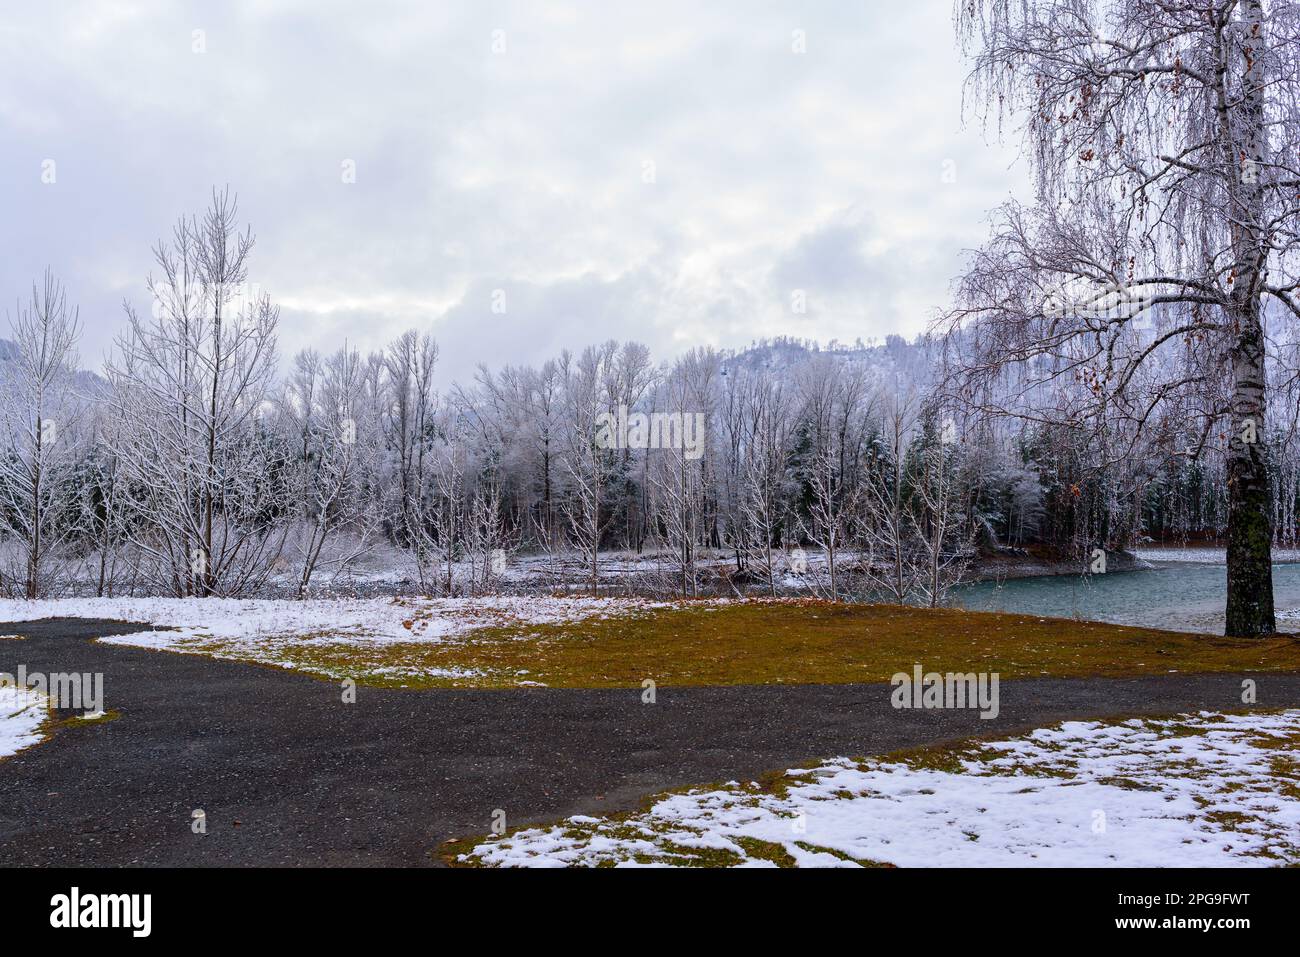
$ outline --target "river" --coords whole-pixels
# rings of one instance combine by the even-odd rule
[[[1153,568],[1088,576],[1060,575],[1013,579],[1001,583],[986,581],[962,587],[954,593],[954,603],[971,610],[1004,611],[1045,616],[1086,619],[1175,630],[1222,633],[1227,569],[1219,564],[1169,562],[1153,564]],[[1300,563],[1274,564],[1274,592],[1279,631],[1300,632]],[[1285,617],[1289,610],[1295,617]]]

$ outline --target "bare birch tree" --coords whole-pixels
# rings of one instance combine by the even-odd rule
[[[1226,634],[1251,637],[1275,631],[1271,570],[1265,301],[1291,321],[1300,316],[1296,254],[1300,231],[1300,6],[1286,0],[963,0],[956,5],[956,24],[974,63],[967,91],[998,122],[1017,120],[1036,175],[1036,204],[1027,208],[1012,203],[1000,210],[991,243],[974,257],[948,322],[972,328],[976,350],[956,391],[998,413],[1062,420],[1026,402],[990,398],[983,384],[1013,364],[1028,370],[1027,383],[1078,387],[1082,400],[1069,417],[1070,424],[1108,434],[1107,455],[1122,460],[1148,430],[1179,427],[1200,435],[1195,455],[1217,428],[1226,434],[1228,586]],[[1175,405],[1190,393],[1196,403]],[[1190,407],[1200,421],[1185,421]]]

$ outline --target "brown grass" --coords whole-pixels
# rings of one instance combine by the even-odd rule
[[[1060,619],[956,610],[834,604],[815,600],[723,604],[685,603],[648,613],[565,624],[482,628],[461,639],[442,643],[403,643],[366,648],[350,644],[291,645],[277,650],[277,659],[322,675],[352,677],[369,684],[410,687],[514,687],[528,681],[552,687],[635,687],[650,678],[660,685],[715,685],[880,682],[919,663],[928,671],[997,671],[1002,678],[1160,675],[1175,672],[1300,671],[1300,638],[1233,639]],[[380,668],[473,670],[476,678],[432,678],[426,675],[375,673]]]

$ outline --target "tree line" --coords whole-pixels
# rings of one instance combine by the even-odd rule
[[[282,366],[276,352],[278,308],[247,279],[255,239],[238,221],[236,200],[222,191],[201,216],[183,217],[155,248],[147,311],[130,306],[102,376],[77,371],[78,311],[48,271],[10,318],[12,344],[0,360],[0,589],[11,595],[158,593],[185,596],[309,593],[380,549],[427,595],[477,594],[515,586],[510,569],[525,559],[537,573],[533,586],[599,591],[628,577],[644,590],[664,595],[814,593],[833,598],[940,604],[976,561],[1019,552],[1085,567],[1093,548],[1125,549],[1142,540],[1219,539],[1227,526],[1226,435],[1189,458],[1190,429],[1148,434],[1116,456],[1093,429],[1068,421],[1070,408],[1091,392],[1005,377],[995,395],[1041,411],[1038,421],[988,413],[988,404],[953,394],[978,347],[964,331],[850,348],[777,340],[738,352],[700,348],[658,364],[642,343],[607,341],[531,366],[480,367],[470,382],[437,387],[438,347],[432,335],[411,330],[375,352],[303,350]],[[1278,423],[1272,423],[1274,536],[1294,545],[1300,496],[1300,454]],[[691,423],[703,425],[640,442],[628,421]]]
[[[28,598],[70,592],[242,596],[288,587],[301,596],[380,546],[399,556],[421,591],[431,594],[477,593],[502,587],[508,564],[529,555],[556,586],[602,588],[602,559],[613,550],[656,559],[650,588],[691,597],[707,586],[777,594],[786,575],[805,576],[811,549],[814,587],[841,598],[875,587],[900,600],[940,601],[971,555],[960,446],[943,438],[937,410],[915,377],[884,377],[871,364],[789,343],[796,360],[778,371],[762,367],[757,356],[698,349],[659,365],[641,343],[606,341],[529,367],[481,368],[471,382],[436,388],[438,346],[430,334],[410,331],[368,355],[344,344],[332,352],[302,351],[281,369],[276,352],[277,306],[247,281],[254,236],[238,224],[235,197],[220,191],[203,215],[183,217],[154,249],[147,312],[130,304],[102,376],[78,372],[79,317],[58,279],[48,272],[11,319],[12,347],[0,366],[0,590]],[[637,442],[634,428],[611,441],[608,424],[617,418],[672,424],[653,443]]]

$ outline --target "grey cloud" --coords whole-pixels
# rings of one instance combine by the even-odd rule
[[[0,301],[12,301],[48,263],[61,274],[87,321],[83,357],[97,358],[119,327],[123,296],[141,304],[152,244],[180,214],[201,210],[212,185],[231,184],[259,240],[250,277],[283,303],[282,352],[345,337],[368,347],[414,324],[444,337],[448,368],[537,357],[607,337],[643,339],[661,356],[697,344],[742,345],[755,336],[785,333],[824,338],[916,331],[945,295],[962,247],[982,238],[984,212],[1009,190],[1008,153],[959,128],[960,78],[946,6],[931,3],[898,10],[815,1],[797,9],[775,2],[353,4],[341,1],[186,5],[142,2],[33,5],[7,13],[0,47],[0,204],[5,242],[0,260]],[[823,291],[818,310],[792,317],[785,289],[797,281]],[[511,312],[497,321],[484,320],[485,291],[507,288]],[[956,160],[958,183],[940,187],[940,164]],[[808,53],[791,53],[792,30],[806,30]],[[39,180],[45,158],[57,160],[57,184]],[[341,183],[342,160],[356,160],[357,183]],[[492,30],[505,30],[507,53],[492,53]],[[205,30],[206,53],[190,50],[195,29]],[[870,211],[857,225],[845,222],[845,210]],[[655,182],[643,182],[644,162],[655,163]]]

